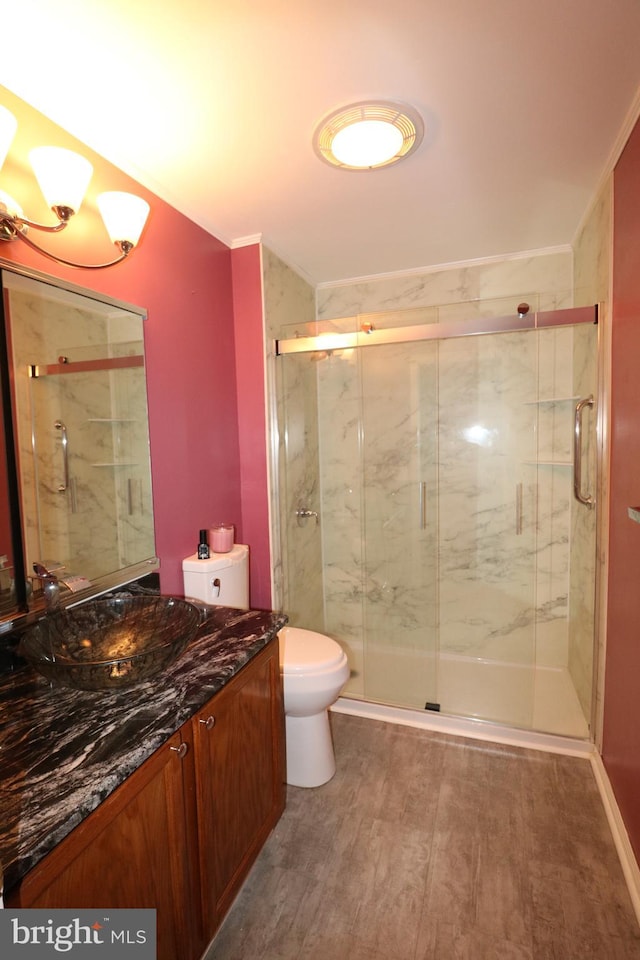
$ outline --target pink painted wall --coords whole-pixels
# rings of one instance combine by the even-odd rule
[[[265,408],[265,386],[263,336],[262,271],[260,248],[258,244],[232,250],[232,276],[235,320],[237,389],[243,541],[250,545],[251,570],[251,606],[260,609],[271,609],[270,547]]]
[[[93,190],[120,189],[144,195],[153,209],[140,245],[127,262],[103,271],[71,270],[44,259],[17,242],[2,245],[0,256],[148,309],[145,331],[156,544],[161,563],[161,587],[164,593],[182,593],[182,559],[196,551],[199,529],[220,517],[241,525],[242,510],[231,264],[231,252],[228,247],[116,169],[27,105],[3,92],[2,102],[18,116],[20,135],[24,137],[38,130],[37,143],[55,143],[82,152],[94,164]],[[44,239],[64,256],[82,257],[87,262],[99,262],[110,256],[109,242],[88,197],[76,222],[69,225],[68,235]],[[31,173],[20,165],[20,143],[3,167],[3,187],[17,198],[30,216],[40,193]],[[257,580],[264,575],[257,560]],[[93,222],[96,229],[85,231],[84,226]]]
[[[635,128],[616,167],[614,175],[614,215],[611,434],[609,581],[603,759],[636,856],[640,863],[640,525],[628,519],[627,506],[640,506],[640,122]]]

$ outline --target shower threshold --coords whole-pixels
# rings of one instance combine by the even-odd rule
[[[451,735],[571,756],[587,758],[597,753],[594,744],[587,739],[550,733],[544,733],[472,717],[455,716],[436,712],[395,706],[377,702],[343,696],[329,709],[335,712],[424,729]]]

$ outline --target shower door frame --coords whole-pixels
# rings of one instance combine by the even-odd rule
[[[491,319],[455,320],[376,329],[370,322],[362,323],[360,331],[324,333],[318,336],[299,336],[289,339],[276,339],[272,341],[272,359],[289,354],[322,352],[383,344],[477,336],[502,332],[531,331],[589,323],[597,326],[596,358],[595,413],[594,429],[595,437],[594,476],[596,520],[595,525],[595,561],[593,590],[594,594],[592,695],[589,721],[590,739],[598,741],[600,734],[599,706],[601,698],[599,694],[602,682],[599,636],[601,629],[601,562],[603,492],[602,469],[606,419],[605,402],[605,372],[603,366],[603,309],[601,304],[532,312],[526,311],[515,315]],[[279,471],[275,460],[276,469],[274,479],[277,484]]]

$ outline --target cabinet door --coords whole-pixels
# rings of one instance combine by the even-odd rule
[[[277,638],[258,655],[194,718],[195,776],[204,935],[209,940],[230,906],[261,847],[283,811],[285,802],[284,765],[284,724]]]
[[[183,754],[190,752],[188,743],[181,746],[181,735],[177,733],[157,751],[84,821],[25,877],[11,905],[17,907],[66,908],[156,908],[157,956],[160,960],[194,960],[193,915],[183,789]]]

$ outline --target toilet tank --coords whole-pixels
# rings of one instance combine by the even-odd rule
[[[183,573],[184,593],[186,598],[190,597],[214,605],[220,605],[245,609],[249,609],[249,566],[248,561],[249,549],[247,545],[235,544],[230,552],[222,554],[212,553],[209,559],[198,559],[197,554],[184,559],[182,565]]]

